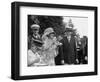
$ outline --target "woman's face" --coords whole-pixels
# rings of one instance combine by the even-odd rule
[[[50,34],[50,38],[52,39],[56,36],[54,34]]]
[[[72,32],[65,32],[65,36],[71,36]]]

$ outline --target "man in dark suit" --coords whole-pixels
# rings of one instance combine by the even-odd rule
[[[62,44],[62,54],[61,55],[62,59],[62,63],[65,64],[76,64],[74,63],[78,62],[76,50],[76,43],[75,38],[76,37],[72,36],[72,31],[73,30],[69,29],[65,32],[65,35],[63,39],[61,40]]]

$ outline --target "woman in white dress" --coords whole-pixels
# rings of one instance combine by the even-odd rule
[[[43,42],[44,42],[43,46],[43,50],[42,54],[43,56],[42,60],[49,66],[54,66],[55,64],[55,60],[54,60],[58,53],[57,48],[58,45],[60,45],[62,44],[58,42],[55,36],[55,34],[53,28],[49,27],[51,28],[47,28],[44,32],[43,36],[42,37]]]

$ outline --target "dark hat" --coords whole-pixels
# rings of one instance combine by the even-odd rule
[[[72,28],[66,28],[65,32],[63,33],[68,32],[73,32]]]

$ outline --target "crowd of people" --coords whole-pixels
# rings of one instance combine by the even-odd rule
[[[49,28],[45,29],[43,34],[41,36],[39,33],[40,26],[36,24],[32,24],[34,25],[31,25],[32,35],[30,36],[28,36],[28,45],[30,45],[30,47],[28,49],[27,62],[28,66],[47,66],[64,65],[70,65],[79,64],[77,65],[82,64],[87,64],[88,59],[87,50],[87,37],[85,36],[83,37],[79,40],[77,40],[75,36],[72,35],[72,30],[66,28],[66,31],[65,31],[63,36],[56,36],[56,34],[53,28],[51,27],[47,27]]]

